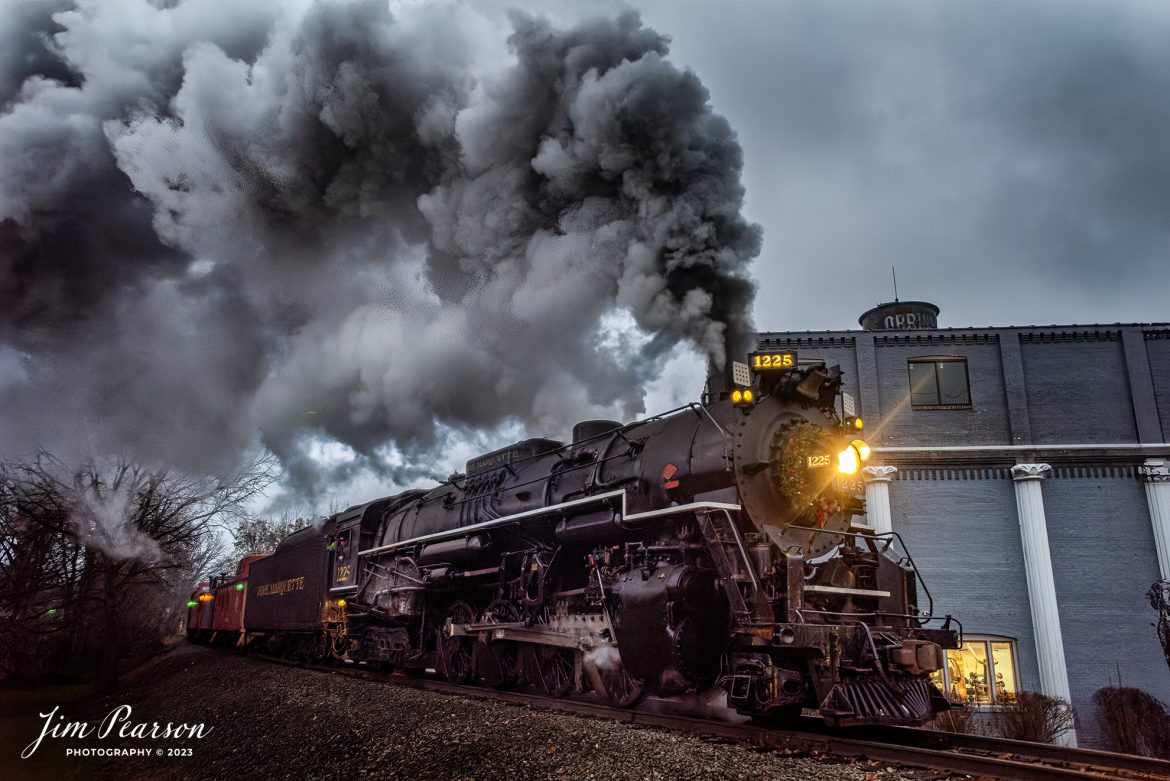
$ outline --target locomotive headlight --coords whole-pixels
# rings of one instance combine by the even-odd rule
[[[736,405],[740,404],[743,400],[743,393],[740,389],[734,389],[731,394],[731,398],[732,402]]]
[[[864,441],[860,439],[856,439],[852,441],[851,445],[857,452],[862,462],[868,461],[872,453],[870,446]]]
[[[854,474],[858,471],[860,463],[860,455],[854,445],[850,445],[838,453],[838,471],[843,474]]]

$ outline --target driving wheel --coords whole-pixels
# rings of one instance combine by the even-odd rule
[[[601,691],[612,706],[622,708],[632,707],[641,701],[645,695],[645,683],[642,679],[631,676],[622,663],[618,661],[608,666],[597,668],[597,676]]]
[[[537,646],[534,651],[537,688],[544,694],[554,697],[564,697],[573,687],[575,680],[575,652],[568,649],[549,646]]]
[[[520,663],[519,645],[514,641],[490,639],[488,643],[477,648],[478,653],[477,658],[479,672],[488,684],[496,688],[503,689],[516,685],[519,679]],[[521,621],[519,610],[509,602],[504,600],[497,600],[489,606],[484,615],[484,623],[493,624],[511,624]]]
[[[474,620],[474,612],[466,602],[457,601],[448,609],[445,624],[437,630],[438,634],[436,645],[438,671],[446,681],[453,683],[466,683],[472,678],[472,645],[474,641],[472,637],[460,635],[453,636],[449,634],[449,626],[471,624]]]

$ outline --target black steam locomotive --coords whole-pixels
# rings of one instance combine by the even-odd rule
[[[862,421],[837,412],[842,378],[838,367],[798,366],[794,353],[755,353],[737,385],[672,413],[626,425],[601,420],[576,424],[570,443],[533,438],[471,460],[461,474],[430,490],[413,490],[348,509],[285,539],[274,555],[250,564],[241,641],[276,651],[368,663],[418,674],[431,667],[451,682],[478,679],[498,688],[528,683],[554,696],[590,687],[617,706],[630,706],[645,696],[725,690],[730,707],[754,716],[787,717],[813,708],[829,723],[921,724],[948,705],[928,679],[959,640],[949,617],[936,629],[908,554],[893,555],[894,535],[877,535],[859,521],[864,509],[860,469],[870,450],[859,437]]]

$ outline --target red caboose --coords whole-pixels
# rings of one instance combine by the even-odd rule
[[[243,622],[247,593],[247,580],[251,564],[267,556],[262,554],[248,556],[241,560],[234,577],[218,579],[215,583],[214,615],[212,624],[213,640],[218,644],[238,645],[242,637],[244,629]]]
[[[196,587],[187,604],[188,608],[186,631],[189,641],[197,643],[204,643],[210,640],[213,631],[214,605],[214,596],[212,592],[210,582],[202,582]]]

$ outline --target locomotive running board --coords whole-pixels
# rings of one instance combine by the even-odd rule
[[[592,505],[618,504],[616,511],[623,525],[667,518],[678,514],[689,513],[705,509],[718,509],[739,512],[741,505],[718,502],[697,502],[626,515],[626,490],[619,489],[554,505],[543,507],[466,526],[434,533],[360,551],[358,556],[366,556],[417,545],[462,537],[468,534],[513,524],[523,520],[532,519],[548,515],[558,515],[569,509],[579,510]]]
[[[805,592],[816,592],[843,595],[849,595],[869,597],[888,598],[891,596],[891,592],[883,590],[875,590],[813,584],[804,586]]]

